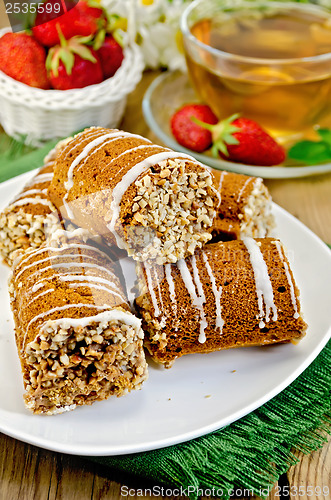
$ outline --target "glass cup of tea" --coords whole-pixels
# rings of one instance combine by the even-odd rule
[[[307,3],[241,0],[196,0],[186,8],[181,19],[184,47],[190,79],[202,100],[209,105],[220,119],[237,113],[257,121],[273,135],[284,142],[308,135],[315,125],[331,128],[331,12],[321,7]]]

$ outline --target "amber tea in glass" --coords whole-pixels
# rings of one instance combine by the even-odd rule
[[[257,121],[277,137],[286,139],[305,135],[314,125],[319,124],[331,128],[331,13],[317,6],[306,4],[271,2],[253,2],[242,0],[196,0],[185,12],[182,19],[182,27],[187,64],[191,79],[202,100],[208,104],[221,119],[237,112]]]

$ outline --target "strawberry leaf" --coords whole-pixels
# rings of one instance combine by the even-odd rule
[[[89,7],[101,9],[103,10],[103,8],[99,1],[93,0],[89,0],[85,3],[87,3]]]
[[[239,144],[239,140],[229,133],[225,133],[223,136],[223,141],[227,144],[231,145],[235,145]],[[238,130],[237,128],[236,131]]]
[[[69,50],[71,53],[79,55],[82,59],[92,61],[90,62],[96,63],[97,61],[95,57],[93,55],[90,49],[90,48],[83,44],[90,42],[92,38],[92,36],[87,36],[89,37],[74,37],[70,39],[68,46]]]
[[[112,35],[116,42],[123,48],[125,47],[125,41],[124,37],[125,33],[124,31],[120,29],[117,29],[112,32]]]
[[[190,115],[190,120],[197,124],[198,125],[210,131],[213,131],[214,129],[214,125],[204,122],[200,120],[196,117],[193,114],[191,117]]]
[[[97,61],[90,50],[85,46],[73,46],[72,48],[71,46],[72,53],[79,55],[82,59],[90,61],[94,63],[98,62]]]
[[[69,41],[69,46],[79,44],[84,44],[89,45],[91,41],[92,43],[93,37],[93,35],[90,35],[86,36],[76,36],[72,37]]]
[[[65,49],[61,49],[58,53],[59,54],[56,68],[57,74],[58,72],[59,61],[62,61],[64,65],[67,74],[69,75],[71,74],[75,59],[73,53],[68,50],[64,48]],[[54,66],[53,73],[57,76],[54,71],[55,67],[55,63]]]
[[[95,37],[93,43],[93,49],[96,51],[100,49],[105,41],[106,31],[107,30],[103,29],[99,31]]]

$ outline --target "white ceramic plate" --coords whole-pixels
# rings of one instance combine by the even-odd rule
[[[331,253],[324,243],[293,217],[275,204],[274,209],[278,225],[278,235],[288,247],[296,280],[301,290],[303,311],[309,327],[306,337],[296,346],[291,344],[257,348],[243,348],[202,355],[193,355],[180,358],[169,371],[150,364],[150,376],[143,389],[121,398],[112,398],[89,407],[81,407],[72,412],[50,417],[33,415],[25,409],[22,398],[23,388],[19,363],[14,340],[13,323],[9,306],[7,287],[8,270],[0,265],[0,296],[1,304],[0,327],[0,431],[21,440],[49,449],[73,454],[90,455],[110,455],[137,452],[159,448],[185,441],[205,434],[233,422],[263,404],[286,387],[309,365],[321,350],[330,336],[331,326],[330,302],[331,298]],[[1,206],[5,206],[32,174],[28,173],[0,185]]]
[[[166,145],[175,150],[184,152],[193,156],[199,161],[219,170],[224,170],[231,171],[251,176],[259,176],[267,179],[278,178],[295,178],[328,173],[331,172],[331,162],[312,166],[275,166],[273,167],[248,165],[226,161],[212,157],[210,153],[196,153],[188,149],[183,147],[176,141],[171,132],[169,124],[171,117],[175,111],[185,104],[193,102],[201,102],[195,93],[185,73],[177,71],[175,72],[167,72],[162,74],[154,80],[146,92],[143,101],[143,110],[145,119],[150,128],[162,141]]]

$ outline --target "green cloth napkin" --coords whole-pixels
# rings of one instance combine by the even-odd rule
[[[293,453],[297,450],[308,453],[322,446],[326,439],[325,435],[331,431],[331,404],[330,400],[331,384],[331,340],[313,363],[285,390],[263,406],[236,422],[216,432],[185,443],[153,451],[116,457],[91,457],[92,460],[120,471],[170,486],[182,494],[188,494],[193,498],[201,496],[203,492],[227,499],[232,491],[237,489],[248,490],[259,496],[266,496],[279,476],[288,470],[297,460]],[[13,143],[2,153],[0,144],[0,182],[42,165],[43,158],[56,142],[46,143],[42,149],[30,151],[20,150],[17,144]]]
[[[320,447],[326,442],[326,433],[331,434],[331,340],[311,365],[289,386],[277,396],[253,412],[230,425],[211,434],[175,446],[142,453],[111,457],[93,457],[94,461],[129,474],[145,478],[157,484],[163,483],[193,498],[206,494],[210,494],[227,499],[234,490],[248,491],[265,498],[278,478],[298,461],[293,452],[299,450],[307,454]]]

